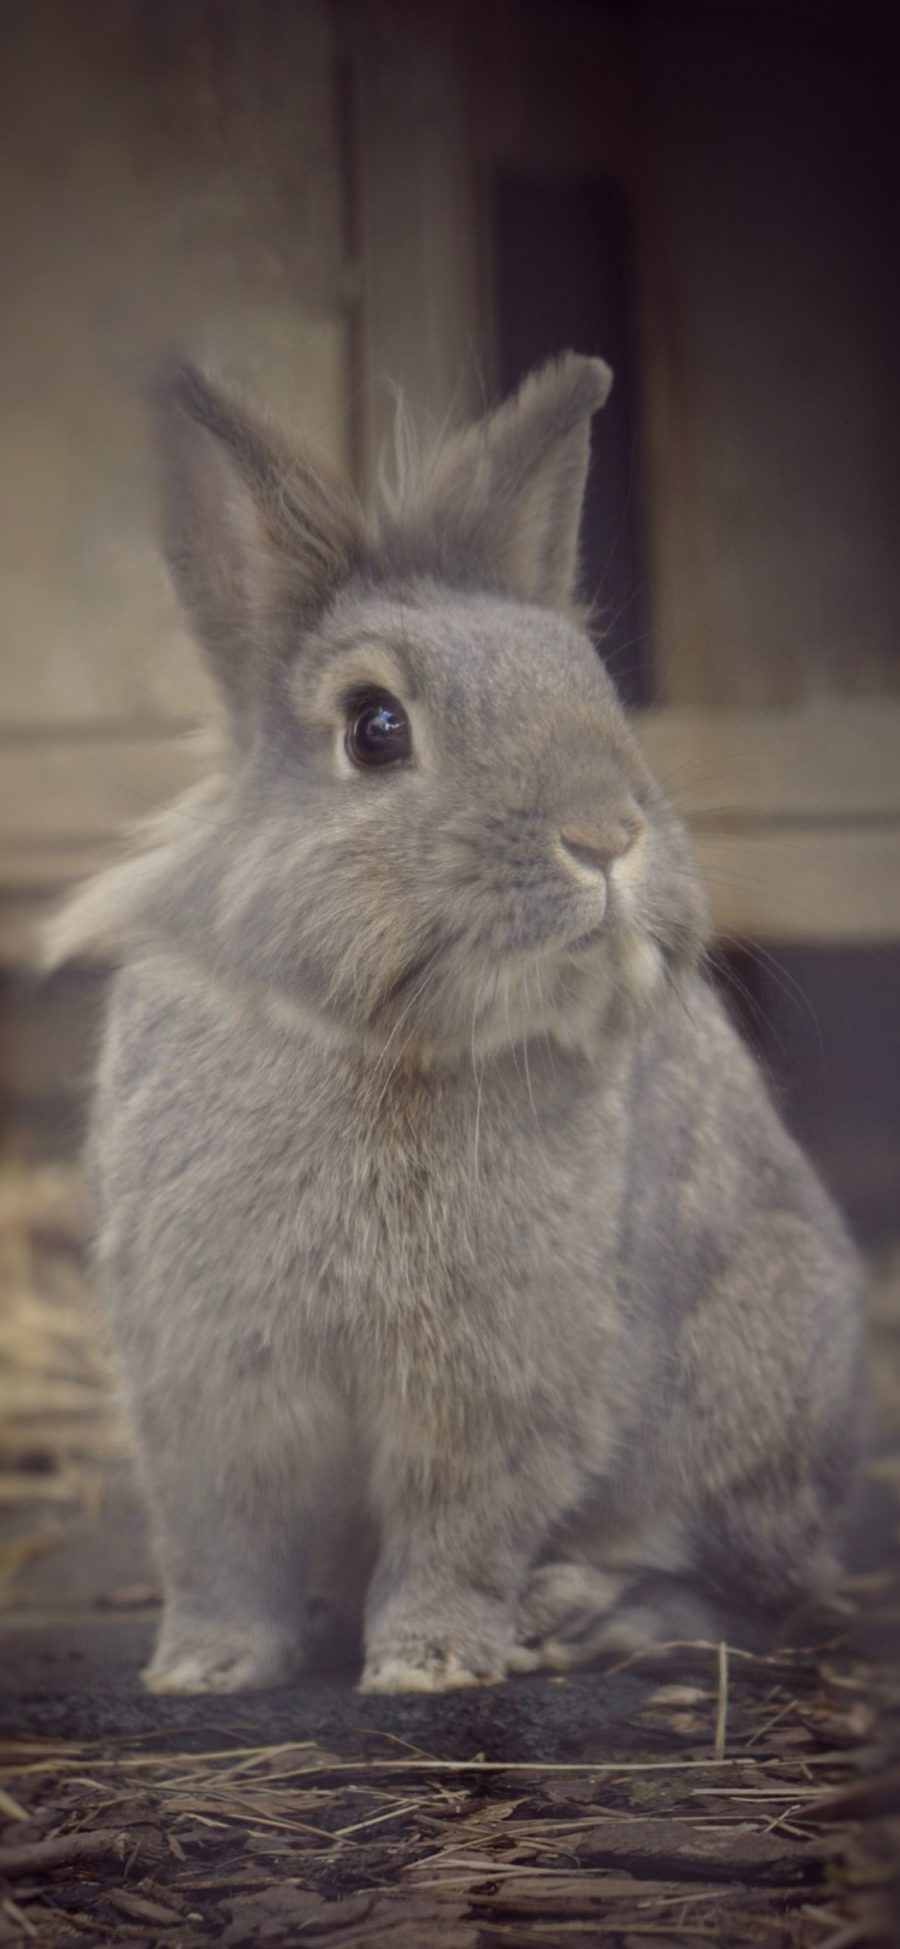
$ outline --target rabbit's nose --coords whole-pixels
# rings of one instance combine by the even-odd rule
[[[564,851],[580,866],[594,873],[606,874],[613,864],[631,849],[643,828],[643,823],[637,816],[629,814],[611,822],[609,828],[597,833],[583,827],[571,827],[561,831],[560,840]]]

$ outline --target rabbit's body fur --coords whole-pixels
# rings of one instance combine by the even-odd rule
[[[302,582],[321,581],[303,616],[284,594],[284,508],[261,539],[259,477],[216,394],[179,394],[180,427],[232,470],[215,490],[241,543],[277,582],[277,601],[241,587],[243,626],[279,645],[252,684],[226,656],[238,622],[209,608],[238,598],[175,554],[176,574],[222,677],[235,722],[221,776],[170,816],[144,853],[87,895],[73,931],[116,943],[120,960],[100,1069],[92,1144],[99,1273],[156,1530],[168,1606],[148,1682],[161,1690],[230,1689],[282,1680],[315,1645],[363,1642],[369,1689],[440,1689],[673,1635],[708,1635],[730,1616],[775,1616],[830,1584],[853,1469],[859,1401],[859,1269],[838,1217],[790,1138],[714,992],[696,967],[706,921],[685,832],[640,759],[601,663],[567,608],[590,413],[603,387],[592,362],[569,359],[491,420],[481,446],[442,463],[435,493],[446,518],[430,562],[412,512],[395,513],[366,559],[339,504]],[[342,743],[346,700],[362,682],[404,700],[414,761],[386,772],[354,772]],[[542,584],[529,588],[516,534],[491,538],[493,573],[451,534],[472,487],[473,450],[494,503],[528,501],[528,562],[543,558]],[[563,430],[554,438],[528,427],[550,392]],[[552,494],[539,491],[549,449]]]

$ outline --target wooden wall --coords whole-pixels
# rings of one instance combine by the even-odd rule
[[[0,364],[0,572],[6,639],[0,718],[0,958],[21,965],[33,919],[55,889],[102,857],[113,831],[190,775],[196,760],[172,735],[203,713],[205,689],[157,558],[141,382],[162,347],[184,344],[239,380],[361,480],[371,479],[391,414],[391,378],[437,419],[472,408],[492,383],[491,266],[485,214],[491,171],[501,166],[572,175],[601,170],[625,187],[635,227],[642,492],[656,701],[642,722],[650,753],[695,824],[722,932],[749,939],[843,941],[900,938],[900,574],[893,527],[900,483],[892,418],[897,384],[885,268],[893,181],[881,14],[854,16],[854,33],[791,34],[790,8],[543,5],[534,0],[183,0],[39,0],[0,17],[8,93],[0,140],[2,253],[6,291]]]
[[[172,347],[187,349],[245,384],[341,465],[351,456],[358,403],[348,359],[355,291],[346,265],[340,113],[335,96],[335,18],[328,0],[214,0],[36,1],[0,11],[0,49],[7,86],[0,132],[0,255],[5,276],[0,338],[0,565],[4,642],[0,714],[0,894],[5,895],[0,927],[7,956],[22,952],[23,924],[50,887],[89,865],[117,825],[168,793],[179,765],[166,740],[207,708],[206,684],[166,581],[156,544],[154,461],[142,396],[156,360]]]

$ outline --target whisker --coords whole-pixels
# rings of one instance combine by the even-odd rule
[[[522,1040],[522,1048],[526,1079],[526,1084],[536,1130],[541,1130],[533,1091],[528,1054],[528,1039],[526,1034]],[[527,968],[523,963],[522,972],[523,984],[526,994],[526,998],[530,1004],[530,995],[527,977]]]
[[[381,1049],[372,1074],[377,1077],[380,1070],[385,1064],[388,1052],[398,1034],[408,1020],[417,1002],[425,992],[431,980],[436,977],[438,969],[437,959],[432,961],[412,994]],[[390,1066],[375,1101],[370,1108],[373,1120],[381,1107],[396,1071],[412,1040],[412,1031],[401,1045],[394,1060]]]
[[[720,952],[713,950],[706,955],[709,965],[716,973],[722,987],[732,989],[742,997],[745,1006],[757,1027],[762,1027],[777,1045],[782,1054],[786,1054],[786,1044],[759,1000],[737,972],[733,965],[725,960]]]
[[[473,1076],[476,1088],[476,1106],[473,1151],[473,1198],[478,1189],[478,1160],[483,1088],[483,1068],[479,1071],[476,1061],[475,1046],[476,1019],[480,1005],[482,989],[482,982],[478,983],[473,1001],[470,1045]]]
[[[794,999],[804,1010],[814,1030],[819,1054],[824,1059],[825,1049],[819,1020],[808,996],[802,986],[761,943],[755,941],[738,943],[744,953],[759,964],[787,999]]]

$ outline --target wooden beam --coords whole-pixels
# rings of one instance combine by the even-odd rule
[[[747,830],[720,836],[708,833],[694,834],[699,863],[709,894],[716,931],[723,939],[821,945],[900,941],[900,825],[876,825],[861,830],[829,823],[814,830]]]
[[[208,768],[196,742],[189,738],[167,738],[158,734],[151,737],[98,737],[66,741],[6,742],[0,754],[0,884],[28,883],[30,855],[36,861],[46,854],[93,852],[179,792]]]
[[[801,709],[751,709],[660,707],[635,715],[632,725],[658,778],[690,821],[730,823],[737,816],[766,820],[800,816],[814,820],[900,814],[900,698],[879,697],[822,700]]]
[[[737,938],[800,941],[900,940],[900,701],[876,699],[816,705],[803,711],[653,710],[638,715],[634,724],[651,764],[692,826],[718,929]],[[0,921],[0,958],[9,962],[22,954],[24,912],[112,856],[118,833],[201,775],[206,763],[196,742],[156,735],[7,744],[0,761],[0,898],[5,904],[7,924]]]
[[[711,830],[747,820],[805,819],[813,822],[900,816],[900,700],[881,698],[826,702],[797,711],[660,708],[633,714],[632,725],[654,771],[690,822]],[[6,740],[0,753],[0,853],[21,845],[104,839],[149,811],[202,774],[206,760],[191,736],[107,734],[99,729],[94,737]]]

